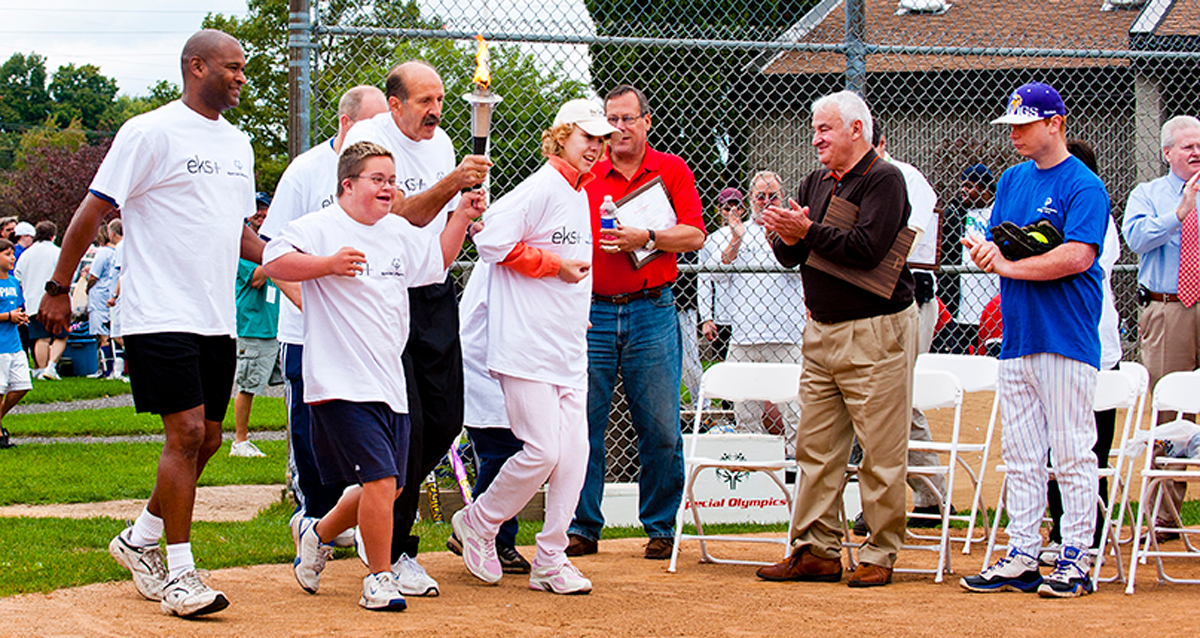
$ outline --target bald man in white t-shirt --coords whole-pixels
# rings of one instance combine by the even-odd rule
[[[246,58],[238,41],[221,31],[203,30],[190,37],[181,56],[183,87],[182,98],[129,120],[121,128],[65,234],[58,264],[48,284],[39,316],[48,329],[58,330],[70,320],[67,285],[102,220],[119,208],[125,224],[125,271],[122,281],[122,327],[136,410],[161,415],[166,436],[153,492],[138,520],[110,542],[109,551],[118,563],[130,570],[140,595],[160,602],[163,612],[186,618],[216,612],[229,605],[225,595],[206,586],[195,568],[190,545],[190,531],[197,479],[222,442],[221,424],[227,407],[236,364],[234,287],[239,256],[260,263],[263,242],[241,221],[255,212],[254,156],[248,137],[221,117],[222,112],[238,105]],[[168,558],[164,567],[158,542],[165,535]]]

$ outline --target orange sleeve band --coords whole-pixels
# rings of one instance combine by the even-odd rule
[[[499,265],[510,268],[519,273],[534,278],[539,278],[557,275],[561,262],[561,257],[553,252],[531,247],[523,242],[519,242]]]

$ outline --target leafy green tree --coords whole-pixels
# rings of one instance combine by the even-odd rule
[[[695,173],[700,194],[707,202],[722,186],[745,183],[747,168],[739,167],[739,150],[731,147],[736,131],[747,126],[745,113],[750,112],[728,98],[739,87],[746,88],[754,78],[746,68],[757,60],[760,52],[752,49],[606,44],[591,45],[593,88],[602,96],[615,86],[626,82],[644,90],[649,100],[653,123],[648,140],[653,148],[683,156]],[[706,39],[731,41],[746,40],[770,40],[779,36],[815,5],[815,1],[787,2],[780,0],[665,0],[649,3],[636,0],[584,0],[599,36]]]
[[[36,125],[44,120],[50,113],[52,101],[46,89],[47,76],[44,57],[32,52],[28,56],[15,52],[0,68],[0,130],[6,131],[17,130],[24,130],[26,126]]]
[[[74,120],[64,129],[59,129],[49,117],[44,125],[30,130],[22,135],[16,168],[0,174],[0,216],[15,215],[25,220],[40,221],[46,219],[56,222],[60,229],[65,228],[76,207],[83,198],[91,180],[108,150],[111,140],[105,139],[96,144],[89,144],[78,120]]]
[[[86,130],[100,130],[100,117],[111,107],[118,92],[116,81],[101,74],[97,66],[89,64],[77,67],[73,63],[59,67],[49,85],[49,93],[54,101],[53,112],[59,122],[64,123],[79,119]]]
[[[457,144],[458,154],[470,153],[469,112],[460,96],[471,89],[470,78],[474,68],[475,43],[458,43],[448,40],[400,40],[377,36],[342,36],[321,38],[312,80],[315,141],[336,133],[336,106],[343,92],[356,85],[369,84],[382,87],[387,71],[399,62],[415,58],[424,59],[437,68],[444,81],[447,96],[443,124]],[[288,5],[286,0],[248,0],[248,14],[243,18],[208,15],[201,26],[225,31],[240,40],[247,56],[247,87],[242,90],[240,107],[229,111],[228,117],[250,135],[255,148],[259,187],[272,191],[287,162],[287,25]],[[496,47],[491,51],[493,87],[505,100],[496,111],[492,130],[504,133],[493,136],[492,156],[499,169],[493,173],[493,192],[502,193],[540,165],[540,134],[550,123],[558,106],[567,99],[583,96],[586,86],[568,79],[560,68],[539,65],[533,56],[516,47]],[[365,5],[347,1],[320,3],[320,23],[330,25],[387,28],[437,29],[443,27],[440,18],[422,18],[417,1],[381,0]]]

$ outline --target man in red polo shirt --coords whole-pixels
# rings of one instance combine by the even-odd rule
[[[605,434],[617,375],[620,371],[638,439],[640,519],[650,539],[644,555],[649,559],[667,559],[671,555],[674,517],[680,502],[684,480],[679,408],[681,372],[681,338],[670,284],[677,277],[676,254],[700,249],[705,237],[702,209],[693,174],[681,157],[652,150],[645,141],[652,122],[647,99],[639,89],[620,84],[604,98],[607,121],[619,130],[612,138],[607,156],[591,170],[597,177],[587,185],[594,241],[592,267],[593,295],[588,336],[589,379],[588,404],[590,454],[586,479],[570,530],[571,541],[566,554],[573,556],[596,553],[604,522],[601,507],[606,469]],[[657,178],[662,179],[678,222],[673,226],[657,230],[620,225],[601,234],[599,208],[607,194],[616,201]],[[661,251],[653,260],[636,269],[627,253],[643,248]]]

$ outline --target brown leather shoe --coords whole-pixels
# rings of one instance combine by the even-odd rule
[[[585,537],[570,533],[568,546],[565,551],[566,555],[575,557],[579,556],[595,554],[598,552],[598,541],[589,539]]]
[[[806,546],[792,552],[791,556],[786,560],[777,564],[760,568],[756,573],[759,578],[770,581],[840,582],[842,575],[842,565],[840,559],[830,559],[822,558],[812,554],[810,547]]]
[[[667,537],[656,537],[649,540],[645,547],[645,551],[644,558],[652,560],[664,560],[670,558],[673,550],[673,538]]]
[[[847,583],[849,587],[859,588],[884,586],[891,583],[892,579],[893,569],[867,563],[860,563]]]

